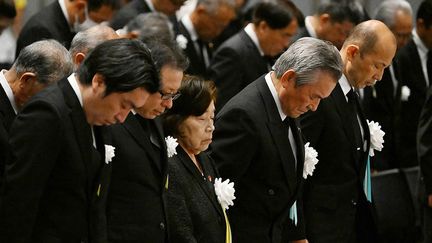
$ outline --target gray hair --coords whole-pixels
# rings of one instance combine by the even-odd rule
[[[222,6],[225,5],[229,7],[234,9],[236,8],[236,4],[235,0],[198,0],[197,6],[200,5],[202,5],[207,11],[209,13],[212,15],[217,13],[218,9]]]
[[[51,40],[43,40],[35,42],[30,45],[25,47],[20,53],[12,67],[19,76],[27,72],[31,72],[35,74],[39,83],[48,84],[55,82],[72,73],[73,69],[73,64],[72,59],[67,49],[55,40],[49,39]]]
[[[109,40],[111,35],[116,35],[115,31],[111,28],[107,26],[101,25],[97,25],[86,30],[78,32],[74,37],[71,44],[69,51],[73,58],[77,53],[82,53],[86,54],[95,48],[99,44],[104,41]]]
[[[397,11],[401,11],[410,16],[412,16],[412,9],[410,3],[404,0],[386,0],[379,5],[375,14],[374,20],[375,19],[381,21],[391,28],[394,27],[395,23],[395,16],[397,12]]]
[[[329,42],[309,37],[304,37],[293,43],[277,60],[273,68],[277,78],[281,78],[284,73],[288,70],[294,70],[296,74],[296,86],[312,83],[316,81],[313,77],[317,71],[323,71],[328,72],[337,80],[342,76],[343,65],[341,57],[336,47]]]
[[[139,14],[126,25],[126,29],[128,33],[136,30],[139,34],[138,40],[139,39],[146,44],[150,40],[156,40],[163,43],[167,44],[171,44],[174,40],[174,33],[172,29],[171,23],[166,15],[162,13],[153,12],[151,13]]]

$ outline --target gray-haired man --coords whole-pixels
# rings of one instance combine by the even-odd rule
[[[301,202],[299,196],[303,180],[304,146],[296,118],[309,110],[316,110],[321,99],[327,97],[335,86],[342,72],[342,61],[337,49],[329,43],[313,38],[302,38],[290,46],[275,63],[274,70],[256,80],[231,99],[216,116],[214,138],[211,150],[222,177],[235,181],[236,199],[234,206],[228,212],[232,228],[233,242],[240,243],[246,242],[277,243],[305,239]]]

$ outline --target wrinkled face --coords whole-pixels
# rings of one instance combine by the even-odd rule
[[[263,50],[264,54],[272,57],[276,56],[284,51],[288,47],[291,42],[292,37],[297,33],[298,24],[297,20],[293,19],[285,28],[279,29],[273,29],[268,26],[265,22],[261,22],[258,27],[261,34],[260,42],[260,46]]]
[[[296,78],[294,71],[288,70],[281,78],[279,82],[281,82],[281,87],[278,92],[283,112],[289,117],[296,118],[310,110],[315,111],[317,108],[321,99],[328,97],[336,85],[337,81],[329,72],[323,71],[317,71],[309,77],[313,79],[312,83],[299,86],[295,86]]]
[[[105,95],[106,88],[105,83],[101,77],[97,73],[93,79],[91,86],[86,87],[82,90],[83,106],[88,123],[94,125],[109,125],[117,123],[123,123],[131,109],[143,106],[149,95],[148,91],[143,88],[137,88],[128,92],[113,92],[108,95]]]
[[[409,41],[411,38],[411,32],[413,27],[413,23],[411,15],[407,14],[402,11],[397,11],[395,17],[395,21],[394,25],[391,29],[391,30],[395,36],[397,41],[397,48],[399,49],[406,45]]]
[[[391,43],[377,43],[375,47],[375,51],[369,52],[361,54],[358,48],[349,59],[348,64],[346,67],[346,74],[350,84],[356,88],[363,88],[367,86],[371,86],[375,84],[375,82],[381,80],[384,70],[384,69],[390,65],[395,54],[396,49],[396,45]]]
[[[167,109],[171,109],[173,102],[172,98],[167,99],[162,97],[161,93],[166,94],[173,94],[177,93],[180,87],[183,76],[183,72],[169,65],[167,65],[162,67],[161,72],[161,91],[153,94],[150,94],[147,100],[143,106],[134,110],[143,117],[147,119],[153,119],[163,113]]]
[[[152,0],[153,4],[156,10],[165,14],[169,16],[174,16],[177,10],[178,10],[182,7],[185,2],[185,0]]]
[[[318,38],[321,39],[329,41],[339,49],[341,49],[342,46],[345,40],[354,26],[354,24],[348,21],[338,22],[334,22],[329,19],[328,21],[321,22],[320,21],[321,25],[320,31],[317,31]]]
[[[191,116],[187,118],[184,122],[180,124],[179,129],[179,133],[180,135],[178,139],[179,144],[189,153],[196,154],[206,150],[209,146],[212,141],[212,134],[214,130],[214,116],[215,108],[213,100],[207,109],[205,113],[200,116]]]
[[[219,35],[231,21],[235,16],[235,10],[223,4],[222,4],[216,13],[210,13],[206,10],[202,8],[202,11],[198,11],[199,16],[200,20],[199,22],[199,26],[196,26],[196,30],[200,38],[205,41],[211,41]]]

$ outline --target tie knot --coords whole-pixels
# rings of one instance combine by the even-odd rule
[[[346,97],[347,96],[349,101],[355,101],[358,97],[358,95],[354,89],[352,89],[347,93]]]

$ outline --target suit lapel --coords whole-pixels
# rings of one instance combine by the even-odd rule
[[[136,116],[131,113],[130,112],[125,122],[122,124],[125,128],[140,146],[141,146],[148,156],[149,160],[150,160],[155,164],[159,171],[161,171],[162,170],[160,160],[159,162],[159,157],[155,152],[155,150],[151,147],[154,146],[151,141],[151,135],[150,131],[145,131],[142,126],[139,120],[137,119],[145,119],[140,117],[134,117]]]
[[[358,158],[356,155],[355,151],[357,151],[357,148],[355,142],[355,138],[353,130],[351,121],[349,118],[349,112],[348,112],[350,108],[340,85],[338,83],[335,88],[331,94],[331,96],[334,101],[336,108],[337,111],[342,121],[342,125],[348,139],[351,143],[353,160],[358,162]]]
[[[9,132],[10,127],[16,115],[10,102],[4,90],[0,84],[0,120],[5,128],[6,131]]]
[[[87,189],[88,199],[90,199],[93,186],[92,181],[93,176],[91,172],[92,160],[92,138],[90,125],[88,124],[82,107],[75,93],[69,83],[67,79],[62,79],[58,84],[63,93],[65,100],[66,104],[70,109],[70,118],[72,121],[76,138],[82,156],[82,160],[87,174]]]
[[[243,40],[243,42],[250,51],[250,54],[254,56],[255,57],[248,60],[246,61],[251,62],[255,62],[249,64],[254,67],[254,69],[261,70],[260,73],[264,73],[269,72],[271,67],[268,62],[264,58],[259,51],[257,47],[252,40],[243,29],[239,34],[241,39]],[[247,85],[246,83],[245,86]]]
[[[288,130],[286,126],[281,122],[278,110],[272,95],[266,83],[264,76],[262,76],[257,84],[257,87],[261,95],[265,109],[267,112],[267,126],[271,136],[279,154],[281,161],[282,167],[283,167],[290,190],[294,193],[296,186],[296,172],[295,165],[294,156],[291,149],[290,143],[288,137]]]
[[[180,34],[184,35],[187,40],[187,45],[185,51],[185,52],[191,61],[190,65],[196,67],[190,67],[196,69],[192,71],[198,72],[201,70],[206,70],[206,68],[203,60],[201,54],[197,53],[194,43],[188,31],[182,22],[180,20],[179,25],[179,30]]]
[[[196,166],[183,149],[179,146],[177,150],[178,154],[177,156],[183,165],[192,176],[196,182],[198,184],[209,199],[219,214],[223,217],[223,213],[220,205],[215,195],[215,191],[210,189],[207,184],[203,177],[196,167]],[[214,177],[210,172],[209,163],[211,162],[207,160],[206,155],[204,157],[203,152],[196,157],[200,162],[201,166],[203,167],[204,173]]]

